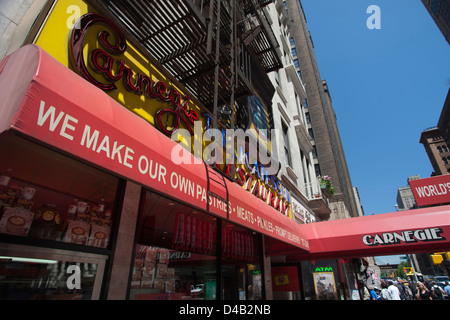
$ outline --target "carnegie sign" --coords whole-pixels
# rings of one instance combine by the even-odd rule
[[[362,239],[363,243],[368,246],[389,245],[404,243],[412,243],[421,242],[438,241],[447,240],[443,235],[443,230],[437,227],[435,228],[429,228],[414,230],[407,230],[399,232],[389,232],[378,234],[368,234],[363,236]]]
[[[439,204],[443,204],[450,203],[450,174],[446,174],[448,175],[444,175],[421,179],[415,180],[410,180],[409,183],[416,202],[419,207],[423,206],[427,206]]]

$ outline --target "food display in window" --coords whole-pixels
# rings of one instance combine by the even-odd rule
[[[138,245],[135,258],[131,286],[132,289],[151,289],[146,292],[154,294],[169,293],[175,292],[176,281],[178,278],[175,271],[175,268],[167,268],[170,261],[170,255],[172,251],[166,249],[155,247]]]
[[[89,234],[90,225],[86,222],[79,220],[71,220],[73,221],[69,221],[65,234],[65,236],[63,240],[65,242],[78,244],[85,245]]]
[[[68,197],[57,192],[49,191],[42,188],[31,186],[27,183],[12,179],[3,175],[0,179],[0,233],[27,236],[40,239],[53,240],[104,248],[108,246],[110,235],[112,208],[107,206],[104,199],[94,202],[73,199],[69,204],[62,200]],[[46,198],[52,198],[56,203],[45,203]]]
[[[2,190],[1,194],[0,195],[0,205],[5,208],[8,207],[15,207],[17,203],[17,197],[20,191],[20,187],[16,185],[8,185],[6,186],[2,186],[1,190]]]
[[[119,178],[90,166],[77,159],[44,147],[34,142],[12,134],[7,134],[0,137],[0,150],[4,150],[0,159],[0,222],[3,221],[0,227],[0,238],[5,242],[13,242],[17,240],[8,235],[12,234],[34,239],[63,242],[105,248],[109,245],[111,232],[113,207],[118,192]],[[12,208],[19,214],[12,215]],[[6,223],[10,217],[10,223]]]
[[[0,233],[10,234],[24,236],[28,235],[32,221],[33,221],[34,213],[30,211],[18,208],[7,207],[0,220]]]
[[[89,239],[88,245],[91,246],[97,247],[106,248],[108,244],[110,232],[110,227],[109,225],[105,225],[91,224],[90,238]]]
[[[31,236],[42,239],[55,240],[58,238],[60,231],[61,216],[56,205],[54,204],[45,204],[36,211],[30,234]]]
[[[66,220],[64,229],[65,235],[62,241],[98,247],[106,248],[108,244],[110,236],[111,219],[111,209],[105,210],[105,204],[103,199],[96,204],[91,204],[87,202],[74,200],[76,204],[70,204],[69,209],[68,216]]]

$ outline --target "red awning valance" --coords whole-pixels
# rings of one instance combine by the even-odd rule
[[[366,256],[426,252],[450,249],[450,205],[433,207],[353,218],[302,225],[301,230],[308,238],[310,246],[310,253],[300,254],[290,258],[303,260],[338,257]]]

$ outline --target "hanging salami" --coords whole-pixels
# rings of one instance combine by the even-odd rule
[[[185,243],[184,250],[190,250],[191,242],[191,217],[189,216],[187,216],[185,220],[186,220],[185,225]]]
[[[173,241],[173,248],[177,250],[177,249],[181,249],[183,247],[184,237],[184,225],[185,215],[181,213],[180,212],[177,216],[175,226]]]
[[[208,230],[209,224],[205,221],[203,221],[203,226],[202,243],[202,251],[203,253],[207,253],[207,252]]]
[[[227,245],[226,241],[227,241],[226,229],[222,228],[221,237],[221,247],[222,255],[226,257],[227,255]]]
[[[213,247],[213,240],[214,232],[213,227],[214,229],[213,223],[210,222],[209,224],[208,233],[208,239],[207,252],[209,255],[212,251]]]
[[[195,252],[196,250],[197,231],[197,221],[196,217],[192,217],[191,222],[191,251]]]
[[[197,239],[196,243],[197,251],[195,252],[201,252],[202,244],[202,236],[203,224],[201,220],[198,220],[197,223],[197,231],[196,235]]]

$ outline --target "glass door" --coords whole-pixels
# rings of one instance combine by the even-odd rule
[[[99,299],[106,258],[105,256],[79,252],[5,244],[0,244],[0,300],[94,300]]]

